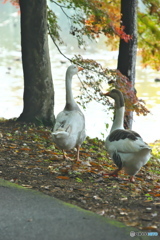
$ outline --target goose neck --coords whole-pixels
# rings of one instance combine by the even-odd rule
[[[66,87],[66,104],[74,104],[75,101],[74,100],[72,90],[72,78],[73,76],[71,74],[67,73],[66,76],[66,83],[65,81]]]
[[[115,111],[115,117],[111,130],[111,132],[117,129],[124,129],[124,115],[125,107],[123,106],[119,108],[116,108]]]

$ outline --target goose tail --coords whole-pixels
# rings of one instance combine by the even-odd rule
[[[61,130],[58,130],[54,132],[51,134],[57,138],[61,138],[70,136],[69,135],[69,133],[65,131]]]

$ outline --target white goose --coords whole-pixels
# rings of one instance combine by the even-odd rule
[[[125,112],[124,99],[122,93],[118,90],[114,89],[109,92],[103,95],[109,96],[115,100],[115,117],[110,133],[106,139],[105,146],[110,156],[116,165],[117,165],[118,169],[117,169],[111,173],[108,174],[110,175],[114,175],[118,176],[118,172],[123,168],[128,175],[130,175],[130,181],[134,183],[134,175],[139,171],[142,166],[146,164],[150,157],[150,153],[151,149],[143,140],[139,134],[131,130],[125,130],[123,126],[124,118],[124,110]]]
[[[75,65],[70,65],[72,66],[69,66],[66,72],[65,84],[66,88],[66,104],[64,110],[58,114],[56,120],[52,134],[54,143],[63,151],[63,157],[66,158],[66,156],[64,150],[68,150],[72,149],[76,147],[77,149],[77,161],[79,161],[79,152],[80,146],[85,139],[86,135],[85,130],[85,119],[83,114],[74,99],[73,96],[71,87],[72,83],[72,77],[80,71],[84,69]]]

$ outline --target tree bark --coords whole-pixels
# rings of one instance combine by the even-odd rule
[[[49,52],[48,45],[47,22],[47,15],[46,0],[20,0],[21,20],[21,36],[22,56],[22,60],[24,76],[24,97],[23,95],[24,106],[23,111],[18,119],[18,120],[28,122],[38,122],[42,123],[46,125],[53,125],[54,119],[54,93],[50,62]]]
[[[124,32],[132,36],[132,39],[127,42],[126,42],[122,39],[120,39],[119,50],[118,62],[118,66],[117,67],[120,72],[128,78],[128,81],[132,83],[132,89],[130,90],[136,90],[134,89],[135,79],[135,70],[136,62],[137,42],[137,0],[121,0],[121,12],[122,16],[121,21],[121,25],[125,26]],[[124,124],[126,128],[132,128],[133,114],[131,111],[130,114],[125,115],[125,124]]]

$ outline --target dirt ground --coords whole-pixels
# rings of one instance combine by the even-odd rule
[[[97,213],[105,217],[109,217],[125,223],[128,226],[133,226],[138,228],[142,231],[149,232],[149,231],[158,232],[160,228],[160,194],[159,163],[155,157],[152,157],[150,161],[140,170],[135,179],[135,183],[131,183],[127,180],[128,176],[121,172],[118,178],[108,176],[104,174],[116,168],[112,161],[110,160],[104,147],[104,142],[97,139],[87,139],[82,146],[80,154],[80,162],[75,162],[76,150],[68,151],[67,155],[72,159],[66,160],[63,159],[62,152],[52,143],[51,132],[49,128],[41,127],[19,123],[13,120],[8,121],[0,121],[0,176],[1,178],[15,183],[27,188],[30,188],[44,193],[80,207]]]

